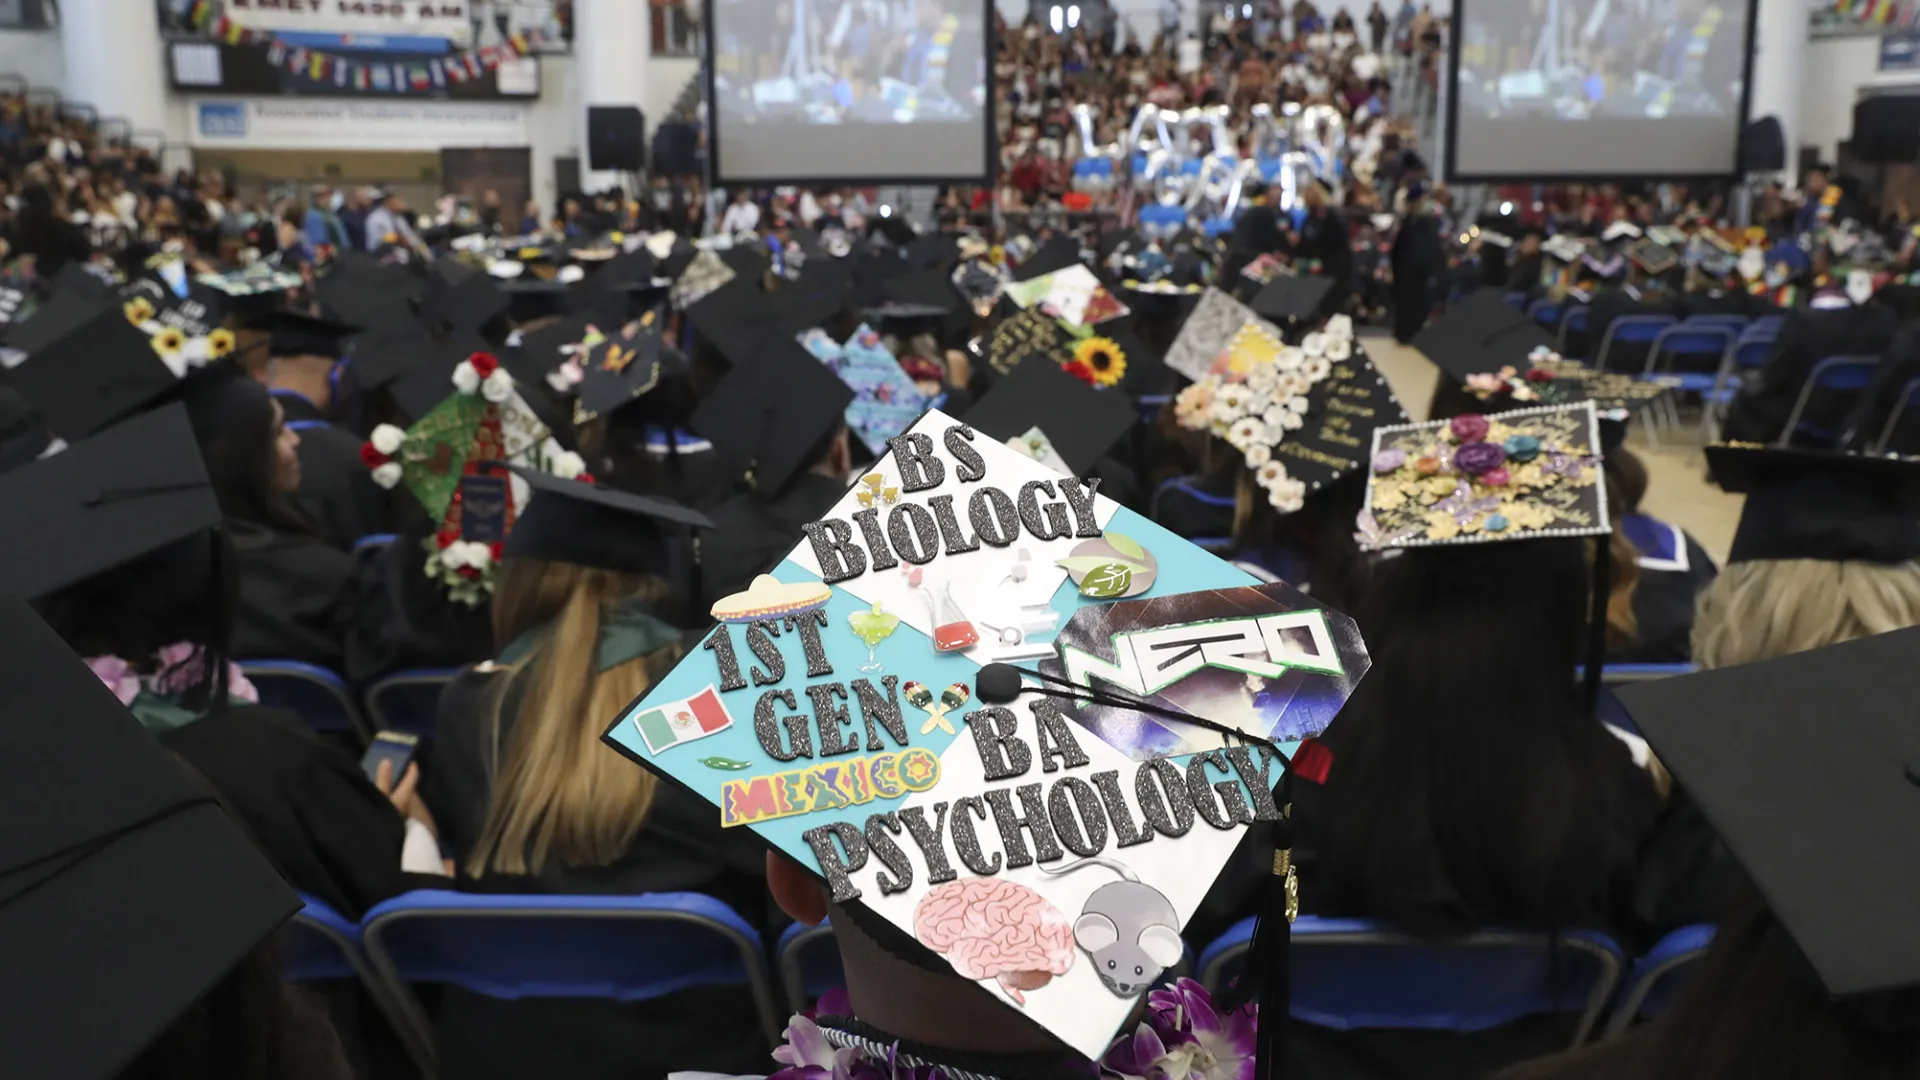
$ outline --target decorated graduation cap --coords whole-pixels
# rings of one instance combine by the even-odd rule
[[[89,435],[174,389],[184,376],[233,348],[233,333],[223,330],[204,338],[191,338],[176,328],[159,324],[154,307],[138,299],[124,303],[59,293],[14,335],[12,346],[27,354],[6,375],[7,382],[38,407],[58,436],[71,440]]]
[[[854,393],[843,413],[850,432],[874,454],[883,453],[888,440],[906,431],[926,408],[929,401],[884,345],[879,334],[863,322],[844,343],[837,342],[824,331],[816,328],[800,336],[800,344],[820,361]]]
[[[1056,235],[1041,244],[1012,268],[1011,275],[1015,282],[1025,282],[1082,264],[1079,242],[1068,236]]]
[[[49,594],[221,523],[222,515],[183,405],[171,404],[72,443],[64,450],[0,476],[0,504],[9,507],[9,526],[0,532],[0,597],[29,599]]]
[[[1468,414],[1435,422],[1384,426],[1374,431],[1369,486],[1363,511],[1362,546],[1373,549],[1603,535],[1611,531],[1602,474],[1597,413],[1590,401],[1573,405],[1540,407],[1484,415]]]
[[[0,600],[0,693],[10,705],[0,736],[0,925],[0,949],[7,958],[8,1006],[0,1020],[9,1072],[22,1076],[115,1076],[302,905],[258,847],[219,805],[214,791],[181,766],[24,602]]]
[[[1911,703],[1920,692],[1920,629],[1904,629],[1747,665],[1620,687],[1618,697],[1667,769],[1701,809],[1809,964],[1804,975],[1871,1030],[1890,1015],[1871,995],[1920,985],[1920,938],[1912,932],[1911,913],[1920,902],[1920,834],[1913,829],[1920,733],[1910,721]],[[1899,1028],[1911,1030],[1910,1009],[1900,1013]]]
[[[1196,382],[1206,378],[1222,350],[1245,328],[1252,326],[1277,341],[1280,337],[1279,329],[1259,317],[1249,308],[1221,289],[1210,288],[1205,291],[1184,323],[1165,356],[1166,366]]]
[[[1366,464],[1373,431],[1384,424],[1404,423],[1406,414],[1353,335],[1350,318],[1335,315],[1322,330],[1307,334],[1299,346],[1288,346],[1255,324],[1247,324],[1224,348],[1207,374],[1175,397],[1175,421],[1185,429],[1212,433],[1239,451],[1273,508],[1284,514],[1301,509],[1306,498]]]
[[[660,331],[650,314],[645,325],[634,324],[609,334],[593,334],[582,341],[576,354],[569,362],[580,375],[573,419],[576,425],[590,422],[638,399],[656,388],[664,374],[665,358]]]
[[[1325,777],[1326,749],[1298,750],[1295,743],[1324,729],[1369,665],[1353,623],[1284,585],[1264,585],[1098,493],[1097,484],[1061,475],[938,411],[928,411],[770,572],[712,608],[719,625],[641,700],[612,720],[605,739],[627,757],[712,804],[724,828],[743,829],[824,881],[836,912],[907,962],[966,980],[1082,1057],[1096,1058],[1133,1015],[1150,985],[1183,956],[1180,934],[1256,819],[1282,828],[1287,755],[1302,778]],[[1276,963],[1284,965],[1288,860],[1275,860]]]
[[[767,336],[763,349],[751,359],[737,362],[688,420],[691,428],[711,441],[720,455],[736,469],[752,472],[759,490],[770,494],[782,490],[795,475],[810,467],[825,449],[825,441],[838,430],[855,392],[790,336]]]
[[[387,423],[375,427],[360,453],[376,484],[388,490],[403,484],[438,528],[425,542],[428,576],[442,584],[457,602],[476,607],[491,594],[494,571],[504,543],[530,494],[523,477],[503,475],[503,467],[535,470],[573,479],[586,470],[580,455],[562,448],[548,427],[519,394],[511,376],[492,355],[477,352],[457,363],[450,378],[442,383],[442,400],[416,414],[418,418],[406,430]]]
[[[1628,245],[1625,252],[1626,259],[1635,267],[1649,276],[1657,277],[1668,273],[1680,265],[1680,257],[1673,249],[1650,238],[1641,238]]]
[[[1129,309],[1085,266],[1076,263],[1058,271],[1041,276],[1015,280],[1004,287],[1004,292],[1018,307],[1027,308],[1044,305],[1056,315],[1077,326],[1091,326],[1129,314]]]
[[[1057,364],[1037,359],[1022,364],[998,382],[964,415],[965,422],[984,435],[1004,443],[1013,440],[1031,440],[1037,432],[1071,471],[1084,476],[1139,419],[1136,407],[1123,393],[1099,391]]]
[[[1711,477],[1726,491],[1747,495],[1731,549],[1728,562],[1783,559],[1872,562],[1894,564],[1920,559],[1920,460],[1742,444],[1718,444],[1705,448]]]

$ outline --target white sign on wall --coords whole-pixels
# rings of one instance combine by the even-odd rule
[[[227,0],[224,12],[236,22],[253,29],[338,34],[417,35],[448,38],[463,46],[471,34],[471,3],[467,0]]]
[[[419,151],[450,147],[519,147],[529,145],[525,105],[502,103],[407,102],[277,97],[245,99],[195,99],[190,144],[196,147],[228,147],[249,149]]]

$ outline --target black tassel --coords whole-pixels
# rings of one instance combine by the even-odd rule
[[[1290,1013],[1290,925],[1298,913],[1298,883],[1292,862],[1293,828],[1290,805],[1284,801],[1289,781],[1283,781],[1281,788],[1285,817],[1274,823],[1270,875],[1261,892],[1261,898],[1243,969],[1236,982],[1221,992],[1221,1010],[1232,1010],[1252,999],[1258,1009],[1254,1080],[1273,1080],[1283,1074]]]

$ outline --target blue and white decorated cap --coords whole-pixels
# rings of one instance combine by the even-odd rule
[[[925,963],[950,966],[1090,1059],[1103,1052],[1150,986],[1183,955],[1180,935],[1253,821],[1278,817],[1279,755],[1324,730],[1370,664],[1353,622],[1285,585],[1263,583],[1104,496],[935,410],[923,414],[769,573],[714,606],[717,623],[704,642],[613,723],[605,739],[634,761],[714,804],[724,827],[750,829],[769,846],[822,878],[836,903],[888,924],[926,950]],[[987,665],[1009,665],[1020,687],[981,685]]]

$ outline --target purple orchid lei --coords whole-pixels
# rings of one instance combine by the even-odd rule
[[[1207,990],[1194,980],[1181,978],[1173,986],[1149,992],[1146,1013],[1131,1035],[1120,1035],[1100,1059],[1100,1074],[1125,1080],[1252,1080],[1257,1029],[1257,1008],[1250,1003],[1228,1012],[1217,1010]],[[855,1048],[835,1048],[811,1018],[795,1014],[784,1032],[786,1043],[774,1051],[774,1059],[783,1067],[767,1080],[948,1080],[948,1075],[937,1065],[912,1064],[901,1059],[896,1045],[882,1059]],[[845,1013],[843,996],[821,999],[822,1012]]]

